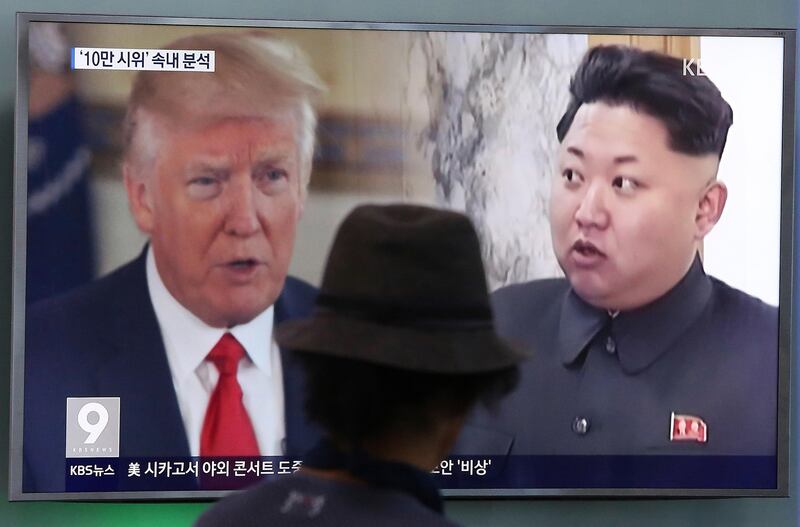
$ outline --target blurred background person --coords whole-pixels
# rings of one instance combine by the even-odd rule
[[[276,525],[368,525],[399,526],[454,525],[442,516],[442,502],[429,473],[449,452],[469,411],[478,402],[491,404],[513,389],[523,355],[507,345],[495,335],[478,239],[469,219],[458,213],[408,205],[360,206],[344,220],[333,243],[313,316],[285,323],[277,329],[280,344],[296,351],[307,374],[306,408],[309,418],[322,426],[325,437],[308,455],[301,470],[222,501],[197,520],[197,527]]]
[[[26,300],[28,304],[66,291],[91,280],[94,272],[95,262],[88,178],[91,156],[82,125],[83,112],[75,92],[69,69],[70,44],[60,25],[53,23],[31,24],[29,35],[29,51],[30,69],[28,103],[28,171]]]

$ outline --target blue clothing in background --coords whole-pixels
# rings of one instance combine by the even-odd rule
[[[81,128],[80,109],[77,99],[73,97],[40,118],[30,119],[28,138],[28,161],[27,262],[26,297],[28,304],[68,290],[91,280],[94,272],[94,252],[88,181],[88,172],[91,156]]]

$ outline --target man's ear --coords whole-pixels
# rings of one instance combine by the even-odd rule
[[[702,240],[712,229],[720,219],[726,203],[728,191],[724,183],[714,180],[705,189],[699,200],[696,218],[696,236],[698,240]]]
[[[151,235],[154,223],[154,215],[151,191],[148,184],[148,177],[136,174],[130,163],[126,161],[122,167],[124,184],[127,192],[129,208],[136,224],[141,231]]]

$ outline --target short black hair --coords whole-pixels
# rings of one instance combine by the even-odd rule
[[[597,46],[586,53],[570,83],[571,100],[566,111],[557,126],[558,141],[563,141],[580,106],[585,103],[602,102],[613,106],[626,105],[660,120],[668,132],[669,145],[674,151],[691,155],[716,154],[721,157],[726,141],[728,130],[733,121],[733,112],[716,87],[695,64],[686,68],[682,59],[659,53],[621,46]]]
[[[470,374],[443,374],[412,371],[309,352],[295,352],[306,374],[306,391],[305,408],[307,417],[322,426],[332,438],[353,447],[362,446],[365,442],[383,438],[390,434],[406,431],[423,433],[432,428],[437,419],[465,415],[477,402],[491,407],[515,388],[519,377],[519,370],[517,365],[496,371]]]

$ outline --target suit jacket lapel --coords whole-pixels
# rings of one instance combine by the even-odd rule
[[[305,390],[305,378],[301,366],[293,355],[287,350],[280,348],[283,377],[286,432],[285,455],[292,457],[299,457],[315,445],[321,437],[321,430],[306,419],[304,410]],[[292,297],[293,289],[293,283],[288,279],[281,295],[275,304],[275,326],[283,321],[305,315],[311,307],[310,305],[298,305],[304,302],[295,302]]]
[[[98,393],[113,394],[120,397],[120,457],[133,457],[189,456],[190,452],[159,327],[148,292],[145,268],[145,252],[143,252],[120,281],[120,299],[116,299],[108,328],[102,329],[101,338],[105,340],[104,345],[113,351],[107,355],[108,359],[98,367]]]

